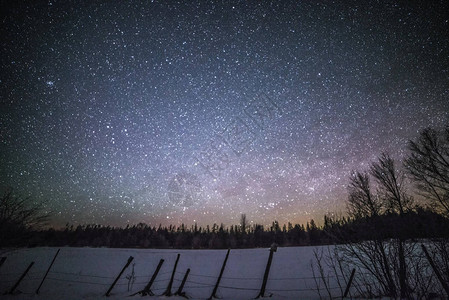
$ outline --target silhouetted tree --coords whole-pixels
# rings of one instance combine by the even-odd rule
[[[413,198],[407,194],[404,182],[405,174],[396,170],[394,160],[387,154],[383,153],[379,158],[378,162],[372,164],[370,172],[378,184],[380,194],[379,196],[387,209],[392,212],[402,215],[407,211],[411,210],[413,202]]]
[[[49,214],[46,212],[42,202],[34,201],[30,198],[24,198],[14,193],[13,188],[8,188],[0,199],[0,245],[7,245],[12,239],[19,240],[26,238],[24,233],[32,229],[36,229],[45,224],[49,218]]]
[[[372,175],[376,180],[379,187],[380,197],[382,197],[382,201],[390,212],[397,213],[402,218],[406,212],[411,210],[411,206],[413,203],[413,198],[406,193],[404,182],[404,174],[396,170],[394,160],[389,155],[384,153],[380,157],[378,163],[373,163],[370,170]],[[399,232],[397,235],[399,268],[398,272],[401,298],[405,298],[408,297],[407,273],[407,269],[404,246],[403,229],[404,223],[401,218],[399,224],[390,224],[394,226],[398,226]]]
[[[349,217],[358,218],[365,218],[370,217],[377,216],[381,213],[382,204],[379,197],[373,196],[370,185],[370,181],[368,173],[354,172],[350,178],[350,182],[348,188],[348,193],[349,195],[347,204]]]
[[[449,217],[449,124],[444,130],[438,131],[431,128],[427,128],[420,132],[419,137],[414,141],[410,139],[408,147],[411,152],[408,158],[406,159],[405,164],[409,172],[416,183],[421,194],[430,199]]]
[[[315,245],[319,244],[320,240],[321,232],[312,218],[310,221],[310,223],[307,223],[306,228],[309,239],[311,245]]]
[[[405,245],[406,214],[411,211],[413,200],[406,192],[404,181],[405,175],[396,169],[394,161],[389,155],[384,153],[379,158],[377,162],[373,162],[368,173],[355,172],[351,175],[348,190],[348,213],[352,223],[351,227],[353,231],[344,231],[340,235],[344,242],[351,242],[341,248],[346,257],[374,276],[382,290],[382,294],[392,297],[397,297],[399,290],[401,298],[407,298],[409,290],[407,282],[407,269]],[[374,194],[370,183],[370,175],[374,179],[377,187]]]
[[[247,225],[247,221],[246,214],[241,214],[240,219],[240,225],[241,231],[242,233],[246,233]]]

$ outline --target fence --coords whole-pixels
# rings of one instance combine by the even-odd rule
[[[206,299],[210,300],[231,292],[238,298],[248,297],[248,299],[275,295],[277,299],[297,299],[313,293],[317,297],[327,294],[332,298],[342,298],[351,297],[351,290],[356,290],[363,287],[357,282],[352,281],[356,269],[352,271],[350,278],[331,274],[327,275],[328,284],[323,284],[317,276],[269,277],[271,261],[275,251],[271,248],[264,273],[257,277],[239,276],[231,276],[224,274],[227,267],[227,261],[230,254],[229,249],[221,265],[220,271],[215,275],[207,275],[201,270],[195,270],[195,267],[179,270],[178,261],[183,258],[178,253],[174,264],[168,264],[169,270],[161,272],[161,268],[164,263],[164,259],[156,258],[159,263],[154,270],[147,270],[145,274],[135,275],[133,266],[133,273],[125,278],[124,274],[134,260],[132,256],[123,262],[123,266],[110,274],[84,274],[68,271],[58,271],[52,270],[53,263],[57,260],[58,251],[51,262],[48,262],[48,270],[36,272],[32,270],[34,262],[30,263],[26,269],[20,272],[4,273],[0,270],[3,286],[9,286],[6,290],[1,292],[13,294],[19,292],[26,295],[38,294],[41,290],[41,295],[50,294],[54,286],[59,285],[75,286],[77,290],[88,290],[92,294],[103,296],[114,295],[114,288],[127,286],[128,293],[120,293],[124,296],[145,295],[163,295],[167,297],[174,295],[186,297],[196,294],[195,299]],[[23,289],[21,285],[25,282],[29,282]],[[136,290],[132,287],[144,287]],[[153,251],[151,260],[155,259]]]

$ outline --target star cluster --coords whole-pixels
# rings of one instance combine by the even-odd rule
[[[406,3],[345,1],[340,3],[295,1],[148,1],[92,2],[58,1],[29,1],[18,4],[2,4],[1,45],[1,123],[0,189],[11,186],[23,194],[45,202],[55,225],[86,223],[121,225],[142,222],[150,224],[237,223],[241,213],[246,213],[249,220],[263,224],[273,221],[302,223],[311,218],[320,219],[324,213],[343,211],[350,171],[363,169],[382,152],[388,152],[399,160],[406,154],[406,142],[427,126],[441,127],[449,122],[449,18],[443,12],[449,9],[444,1]]]

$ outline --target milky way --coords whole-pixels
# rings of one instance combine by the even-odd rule
[[[301,223],[313,218],[319,221],[326,212],[344,212],[350,170],[363,170],[384,151],[399,160],[406,155],[407,140],[416,137],[419,130],[428,126],[439,128],[449,123],[449,21],[446,1],[394,4],[390,2],[363,4],[360,0],[341,3],[288,1],[183,1],[130,2],[126,1],[29,1],[21,4],[2,4],[1,45],[1,124],[0,189],[11,186],[22,195],[45,201],[54,225],[95,223],[121,226],[141,222],[150,224],[213,223],[236,224],[242,212],[253,222],[268,224],[272,221]]]

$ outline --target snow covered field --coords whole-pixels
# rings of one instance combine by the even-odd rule
[[[142,290],[149,281],[160,260],[165,260],[151,289],[156,296],[151,299],[186,299],[179,296],[160,296],[167,288],[178,252],[180,257],[171,291],[173,294],[177,291],[188,268],[192,269],[183,290],[190,299],[207,299],[211,295],[226,254],[226,250],[186,250],[80,248],[62,248],[41,289],[39,295],[35,293],[58,248],[43,248],[21,249],[7,251],[3,250],[1,256],[7,256],[6,262],[0,267],[0,294],[9,291],[32,261],[36,262],[12,295],[2,295],[1,299],[107,299],[104,295],[129,258],[133,255],[134,259],[124,272],[111,293],[110,299],[129,299],[129,295]],[[313,259],[313,251],[320,247],[292,247],[290,248],[279,248],[274,254],[266,288],[265,296],[273,295],[270,299],[318,299],[318,295],[310,264]],[[259,294],[270,249],[263,249],[251,249],[231,250],[217,294],[223,300],[253,299]],[[341,296],[341,290],[336,288],[334,296]],[[140,294],[130,298],[141,298]],[[337,285],[331,282],[331,288]],[[134,284],[130,283],[134,277]],[[131,275],[134,267],[134,276]]]

